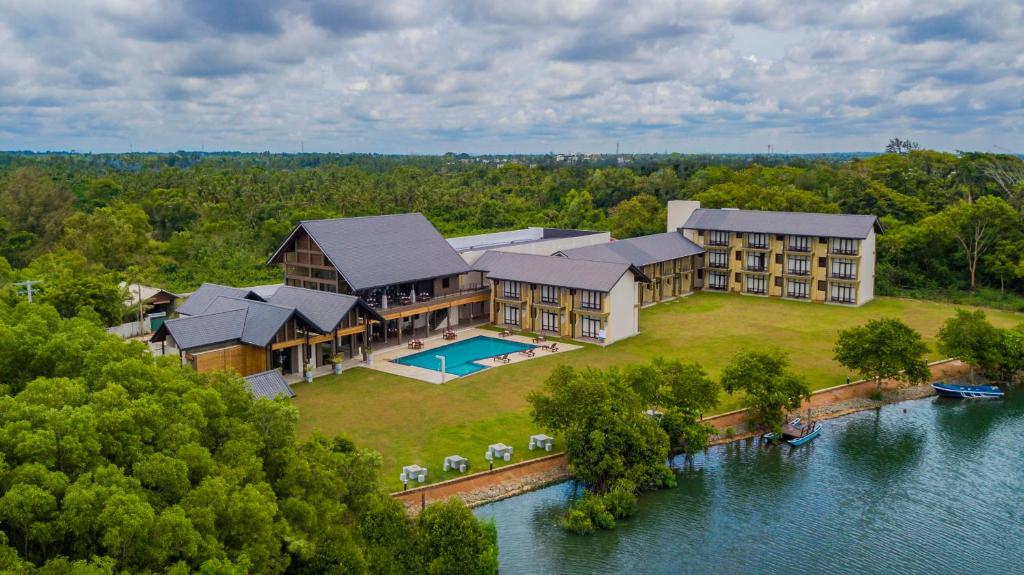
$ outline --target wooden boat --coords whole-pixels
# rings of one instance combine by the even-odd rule
[[[969,386],[958,385],[936,382],[931,385],[940,397],[956,398],[961,399],[994,398],[1004,398],[1004,393],[999,387],[987,385]]]
[[[792,446],[799,446],[811,441],[820,435],[822,427],[820,422],[811,421],[806,423],[802,422],[800,418],[796,418],[783,425],[782,430],[782,440]],[[768,440],[775,440],[775,434],[773,431],[762,436]]]

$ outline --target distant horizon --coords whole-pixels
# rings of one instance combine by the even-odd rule
[[[0,148],[16,150],[75,150],[87,153],[122,153],[134,150],[236,150],[249,153],[379,153],[391,155],[439,155],[451,150],[474,149],[474,155],[612,152],[618,145],[623,153],[754,154],[768,153],[810,154],[828,150],[883,150],[889,137],[910,138],[928,149],[1018,153],[1024,143],[1024,1],[946,0],[847,3],[720,0],[706,2],[605,0],[516,2],[437,0],[296,0],[97,2],[35,1],[7,10],[1,22]]]
[[[295,156],[308,155],[374,155],[392,157],[443,157],[447,155],[478,157],[500,157],[509,156],[537,157],[567,155],[612,157],[617,155],[615,151],[557,151],[535,152],[484,152],[450,151],[436,153],[356,151],[318,151],[232,150],[228,149],[220,150],[181,149],[175,150],[133,150],[111,151],[61,150],[0,149],[0,154],[63,155],[162,155],[185,154],[216,155],[259,155],[263,154]],[[812,152],[784,151],[713,151],[687,152],[671,151],[619,151],[618,156],[714,156],[825,156],[832,155],[863,156],[882,155],[886,151],[858,150],[835,150]],[[1001,150],[972,150],[968,149],[940,150],[922,147],[921,151],[932,151],[955,154],[963,152],[968,153],[989,153],[1001,155],[1024,156],[1024,152]]]

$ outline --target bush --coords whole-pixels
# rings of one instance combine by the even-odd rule
[[[588,514],[584,511],[571,506],[561,520],[561,526],[565,529],[579,535],[588,535],[592,534],[596,531],[595,527]]]
[[[623,480],[604,496],[604,501],[605,507],[612,516],[616,519],[622,519],[632,515],[636,509],[637,499],[635,485],[628,481]]]
[[[878,389],[874,389],[868,394],[868,398],[874,401],[881,401],[884,399],[884,395],[882,391]]]
[[[606,498],[588,492],[572,504],[561,522],[564,528],[578,534],[590,534],[599,529],[608,530],[615,528],[615,516],[608,510]]]
[[[727,437],[733,437],[736,433],[736,429],[732,426],[727,426],[724,431],[724,435]]]

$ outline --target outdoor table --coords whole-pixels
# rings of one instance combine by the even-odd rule
[[[407,483],[410,481],[415,480],[421,483],[425,482],[427,474],[427,469],[419,465],[410,465],[408,466],[404,466],[400,475],[400,479],[403,484]]]
[[[443,471],[457,470],[461,473],[466,471],[468,469],[469,463],[468,459],[458,455],[453,455],[445,457]]]
[[[530,451],[536,448],[542,448],[546,451],[551,451],[554,443],[554,439],[548,435],[542,434],[538,434],[530,436],[529,447]]]
[[[510,461],[513,453],[513,447],[501,443],[489,445],[485,456],[488,461],[492,460],[495,458],[499,458],[505,461]]]

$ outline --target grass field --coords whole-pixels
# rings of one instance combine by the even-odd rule
[[[642,362],[657,355],[700,362],[714,378],[738,350],[778,347],[789,353],[792,366],[817,389],[845,383],[847,376],[857,379],[832,360],[832,347],[839,330],[880,317],[898,317],[922,333],[934,349],[934,338],[943,321],[954,314],[955,305],[881,297],[858,309],[727,294],[702,293],[642,310],[640,317],[641,334],[605,348],[589,345],[580,350],[491,369],[438,386],[363,368],[349,370],[339,377],[327,376],[295,387],[300,414],[300,433],[345,434],[360,444],[380,451],[384,459],[384,486],[399,490],[398,474],[402,465],[417,463],[428,467],[431,483],[454,476],[440,472],[444,456],[458,454],[468,458],[478,471],[486,464],[482,456],[488,444],[502,442],[515,447],[515,461],[544,454],[527,450],[528,436],[539,431],[530,420],[526,394],[541,387],[548,373],[558,364],[598,368]],[[1008,327],[1024,321],[1024,315],[989,309],[988,318],[997,326]],[[737,408],[738,399],[724,395],[718,412]],[[934,350],[929,359],[939,359]]]

